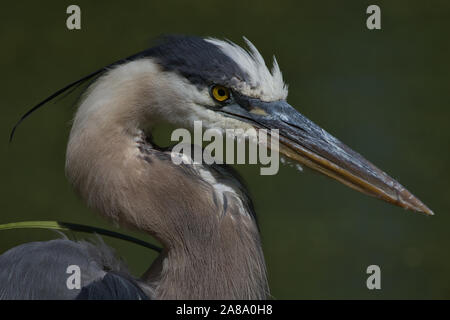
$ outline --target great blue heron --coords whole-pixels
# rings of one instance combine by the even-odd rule
[[[205,127],[223,130],[231,128],[279,129],[280,151],[283,156],[320,172],[356,190],[408,209],[429,214],[433,213],[424,204],[393,179],[297,111],[286,102],[287,89],[275,58],[270,72],[258,50],[247,40],[248,51],[231,42],[210,38],[174,36],[147,50],[103,68],[65,87],[36,106],[22,118],[63,92],[89,79],[98,78],[87,89],[75,116],[67,148],[66,173],[70,182],[87,205],[119,225],[140,230],[156,238],[163,246],[163,251],[140,279],[131,276],[106,247],[64,239],[24,244],[9,250],[0,257],[0,297],[4,299],[144,298],[159,299],[265,299],[270,295],[260,238],[252,202],[238,176],[231,168],[224,165],[176,165],[171,161],[170,150],[158,147],[152,140],[151,132],[157,123],[166,122],[176,126],[191,129],[195,120],[202,120]],[[80,266],[82,278],[81,289],[69,290],[66,285],[68,264]]]

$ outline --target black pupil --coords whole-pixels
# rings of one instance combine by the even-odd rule
[[[223,89],[219,89],[218,92],[219,96],[225,96],[225,90]]]

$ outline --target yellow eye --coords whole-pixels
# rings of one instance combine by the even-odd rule
[[[211,91],[213,98],[218,101],[221,102],[225,101],[230,98],[230,93],[228,88],[222,86],[216,85],[218,86],[214,86]]]

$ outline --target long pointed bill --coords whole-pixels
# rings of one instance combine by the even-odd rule
[[[263,102],[259,100],[241,96],[236,99],[238,103],[225,106],[220,110],[225,114],[252,124],[259,129],[279,129],[280,152],[286,157],[332,178],[358,191],[410,210],[432,215],[434,214],[428,207],[395,180],[367,160],[298,112],[285,101]]]

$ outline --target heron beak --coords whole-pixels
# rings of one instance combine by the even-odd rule
[[[279,152],[286,157],[336,180],[358,191],[404,208],[429,215],[433,215],[432,211],[416,197],[395,180],[333,136],[308,119],[283,100],[272,102],[264,102],[252,98],[238,97],[237,103],[223,107],[221,111],[225,114],[251,124],[258,129],[279,129]]]

